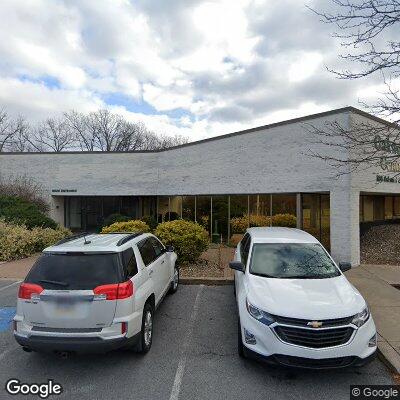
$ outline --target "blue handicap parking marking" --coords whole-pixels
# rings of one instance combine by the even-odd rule
[[[16,308],[14,307],[1,307],[0,310],[0,332],[4,332],[9,330],[10,329],[10,325],[16,313]]]

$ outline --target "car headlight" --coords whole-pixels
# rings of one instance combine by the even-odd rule
[[[257,320],[262,323],[268,326],[275,322],[274,318],[268,313],[258,308],[250,303],[246,297],[246,307],[250,315]]]
[[[360,327],[365,324],[365,322],[369,319],[370,313],[368,306],[366,306],[363,310],[363,311],[355,315],[352,321],[352,324],[357,325],[355,326]]]

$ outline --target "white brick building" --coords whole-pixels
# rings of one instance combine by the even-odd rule
[[[291,214],[297,217],[297,226],[309,231],[319,238],[328,246],[337,261],[350,261],[354,264],[359,263],[360,253],[359,238],[360,222],[391,221],[400,217],[400,184],[393,182],[377,182],[377,174],[383,174],[372,167],[356,174],[350,173],[337,178],[337,171],[322,160],[310,156],[310,151],[327,151],[320,145],[310,144],[305,123],[316,125],[335,120],[343,126],[350,126],[355,120],[364,119],[376,124],[387,123],[352,107],[344,108],[191,143],[162,151],[123,152],[6,153],[0,153],[0,174],[5,175],[27,175],[38,181],[46,188],[51,206],[51,215],[57,222],[77,230],[97,229],[109,214],[118,213],[136,218],[145,216],[160,220],[181,217],[196,220],[206,226],[209,232],[217,233],[226,241],[234,232],[230,222],[232,218],[244,216],[251,222],[256,215],[269,216],[279,214]]]

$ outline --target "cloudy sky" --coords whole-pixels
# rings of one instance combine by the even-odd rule
[[[327,7],[327,0],[108,0],[0,0],[1,31],[0,52],[0,106],[15,114],[22,114],[32,121],[73,109],[85,112],[107,107],[131,120],[141,120],[150,128],[162,134],[181,134],[195,140],[347,105],[359,106],[358,99],[369,101],[377,92],[376,82],[370,79],[350,82],[337,79],[325,68],[338,66],[339,43],[331,38],[333,27],[322,24],[316,16],[306,8],[305,3],[315,8]]]

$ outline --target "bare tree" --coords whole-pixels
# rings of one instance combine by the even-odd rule
[[[25,135],[26,142],[30,144],[31,150],[41,152],[49,151],[52,152],[61,152],[73,148],[75,143],[75,138],[72,129],[65,119],[49,118],[42,122],[31,132]]]
[[[25,120],[21,117],[15,119],[11,119],[7,112],[3,109],[4,110],[0,110],[0,152],[8,151],[12,148],[16,141],[18,136],[24,132],[27,126]]]
[[[352,150],[350,157],[324,157],[337,166],[350,163],[353,169],[366,164],[382,164],[382,158],[392,162],[400,157],[400,150],[397,154],[393,149],[400,145],[400,93],[396,86],[396,79],[400,79],[400,2],[396,0],[331,0],[335,12],[314,11],[324,22],[336,26],[336,31],[333,36],[341,39],[341,44],[345,51],[340,56],[344,63],[353,65],[355,69],[345,69],[340,71],[329,69],[340,79],[360,79],[379,73],[387,89],[381,98],[373,104],[363,104],[366,109],[376,115],[388,118],[394,123],[379,125],[362,122],[353,124],[350,128],[345,128],[337,123],[327,123],[325,127],[309,126],[309,130],[327,146]],[[318,154],[322,159],[324,154]],[[379,146],[378,142],[384,143]]]
[[[95,146],[95,138],[92,133],[88,127],[87,116],[84,114],[73,110],[69,112],[63,114],[66,121],[74,135],[77,145],[82,151],[92,151],[96,150]]]
[[[164,136],[158,136],[153,132],[148,130],[143,123],[126,121],[121,115],[114,114],[107,110],[99,110],[88,114],[72,111],[65,114],[66,121],[72,131],[77,142],[77,146],[83,150],[90,151],[124,151],[147,150],[152,150],[164,148],[189,141],[181,136],[170,137]]]
[[[7,196],[14,196],[19,197],[31,202],[35,203],[43,212],[47,212],[49,210],[48,197],[47,193],[44,188],[43,185],[36,181],[32,178],[26,175],[13,175],[5,176],[0,174],[0,194]]]

